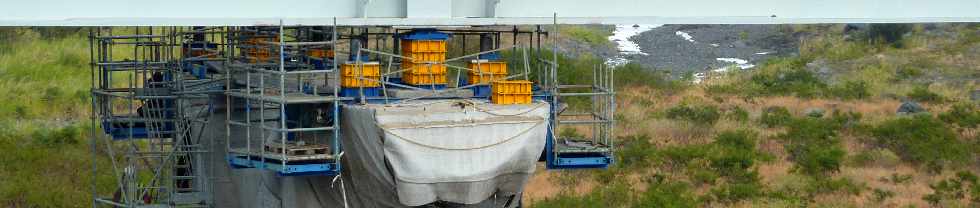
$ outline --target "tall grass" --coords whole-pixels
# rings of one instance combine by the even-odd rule
[[[30,28],[0,28],[0,84],[0,127],[0,150],[4,150],[0,157],[0,191],[0,207],[90,207],[93,177],[96,178],[96,191],[103,195],[110,193],[114,183],[113,177],[104,173],[93,175],[91,171],[93,163],[101,167],[110,167],[108,159],[104,157],[93,158],[90,152],[88,136],[92,125],[87,119],[90,112],[90,93],[89,45],[86,37],[77,30],[57,30]]]

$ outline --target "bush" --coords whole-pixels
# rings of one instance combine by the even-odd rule
[[[870,97],[869,86],[867,82],[863,81],[847,81],[839,85],[830,87],[827,94],[831,97],[834,97],[845,100],[860,99],[864,99]]]
[[[649,137],[645,135],[638,135],[619,139],[624,142],[622,147],[618,149],[616,156],[617,158],[615,166],[625,168],[644,167],[648,166],[650,160],[655,153],[656,148],[650,141]]]
[[[911,31],[912,28],[910,24],[881,23],[876,24],[871,24],[868,30],[867,36],[869,40],[877,42],[881,42],[885,43],[890,44],[897,48],[901,48],[902,46],[901,42],[903,35]]]
[[[906,96],[910,99],[919,102],[929,102],[936,103],[943,102],[947,99],[936,93],[932,92],[925,86],[916,86],[912,91],[908,92]]]
[[[844,178],[834,179],[822,177],[816,177],[807,185],[807,192],[811,194],[811,195],[829,193],[845,193],[853,195],[860,195],[866,187],[862,184],[859,184],[852,180],[848,178]]]
[[[922,114],[911,117],[903,117],[883,122],[877,126],[871,132],[876,139],[876,144],[889,149],[898,154],[904,160],[919,164],[923,164],[940,169],[946,164],[953,163],[961,163],[966,162],[972,159],[968,144],[957,139],[955,132],[944,124],[929,115],[920,115]]]
[[[831,115],[830,120],[840,127],[845,128],[849,128],[858,125],[863,116],[860,112],[855,112],[853,111],[843,112],[835,109]]]
[[[42,127],[36,130],[32,133],[32,137],[37,144],[45,145],[49,145],[76,144],[78,143],[79,132],[78,128],[72,125],[64,127],[55,129],[49,129]]]
[[[938,116],[939,119],[949,124],[954,124],[962,128],[976,128],[980,123],[980,109],[977,109],[976,104],[966,103],[958,103],[953,105],[949,111],[941,113]]]
[[[978,184],[978,177],[973,173],[966,171],[959,171],[955,177],[949,178],[930,185],[933,190],[932,194],[925,195],[923,199],[931,204],[931,205],[939,207],[945,202],[957,202],[964,199],[968,199],[972,204],[970,207],[980,206],[980,184]]]
[[[838,125],[829,120],[814,118],[803,118],[795,120],[788,125],[789,130],[780,137],[787,141],[785,146],[790,155],[790,159],[796,162],[795,170],[807,175],[820,177],[839,170],[840,165],[846,153],[841,146],[837,134]]]
[[[725,203],[732,203],[737,202],[743,200],[755,198],[762,195],[763,186],[757,183],[732,183],[730,184],[726,184],[711,190],[711,193],[715,200]]]
[[[680,120],[684,120],[695,124],[702,125],[712,125],[717,122],[721,115],[717,107],[709,105],[692,106],[683,104],[667,109],[666,114],[667,118],[671,119]]]
[[[742,130],[720,132],[712,143],[704,145],[694,145],[668,148],[660,153],[676,167],[682,165],[686,166],[687,173],[695,182],[700,183],[714,184],[717,179],[724,178],[725,183],[712,190],[712,199],[725,203],[731,203],[756,197],[761,195],[762,186],[759,182],[760,178],[754,166],[759,161],[769,161],[772,157],[757,150],[757,132]]]
[[[748,111],[743,108],[739,106],[736,106],[732,109],[730,110],[726,116],[727,119],[734,121],[748,121],[750,116]]]
[[[690,208],[699,207],[700,204],[691,189],[689,185],[679,182],[668,181],[661,178],[659,179],[654,179],[648,182],[648,186],[646,191],[642,193],[638,203],[635,207],[662,208]],[[610,206],[601,206],[604,207],[612,207]]]
[[[896,166],[901,162],[901,158],[896,154],[888,149],[884,149],[876,148],[877,149],[863,151],[853,156],[852,160],[855,165],[864,166],[892,167]]]
[[[791,122],[793,118],[788,109],[784,107],[780,106],[770,107],[765,109],[762,113],[759,119],[760,123],[761,123],[765,126],[770,128],[774,127],[783,126]]]
[[[812,72],[803,68],[803,64],[792,68],[783,68],[770,72],[759,72],[751,76],[750,80],[753,85],[758,86],[759,93],[765,95],[794,95],[798,97],[805,98],[816,97],[826,88],[826,84],[822,81]]]

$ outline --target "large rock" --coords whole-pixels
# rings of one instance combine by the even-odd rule
[[[907,115],[919,113],[928,112],[922,106],[915,102],[911,101],[904,101],[899,107],[897,110],[897,114],[900,115]]]

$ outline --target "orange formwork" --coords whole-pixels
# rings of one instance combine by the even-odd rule
[[[481,72],[485,74],[508,74],[507,67],[507,63],[500,61],[478,60],[473,60],[468,64],[468,68],[472,70],[468,73],[477,74]]]
[[[491,99],[492,103],[497,104],[527,104],[531,103],[532,87],[532,82],[524,80],[507,81],[503,80],[492,81],[491,92],[492,90]]]
[[[445,53],[447,50],[446,45],[446,41],[442,40],[403,40],[401,43],[401,47],[403,52],[440,52]]]
[[[507,66],[506,62],[497,61],[479,60],[474,60],[469,63],[468,69],[469,67],[468,75],[467,79],[469,84],[485,83],[489,83],[496,80],[501,80],[508,76]]]
[[[368,62],[366,63],[362,63],[362,67],[358,67],[357,63],[346,63],[341,66],[341,87],[376,87],[380,86],[380,77],[380,64],[376,62]]]
[[[431,73],[402,73],[402,81],[407,84],[412,85],[443,85],[447,83],[446,73],[439,74]]]
[[[308,56],[318,58],[333,58],[334,56],[334,52],[333,50],[325,49],[311,49],[306,52],[307,57]]]

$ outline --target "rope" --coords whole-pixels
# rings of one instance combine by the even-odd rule
[[[542,107],[543,106],[547,106],[543,103],[539,103],[534,107],[522,112],[514,114],[503,114],[492,112],[492,111],[481,108],[476,105],[472,105],[472,107],[478,111],[497,116],[516,116],[523,115]]]
[[[505,143],[518,137],[525,134],[536,127],[547,122],[544,122],[548,120],[542,119],[541,121],[530,127],[519,132],[518,134],[492,144],[485,145],[473,147],[457,148],[452,148],[435,146],[422,143],[400,135],[396,134],[388,129],[384,128],[379,125],[378,128],[382,129],[386,133],[390,134],[393,136],[413,144],[420,146],[434,149],[447,150],[451,151],[454,150],[468,150],[481,149]]]

